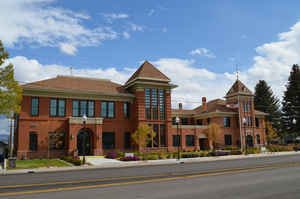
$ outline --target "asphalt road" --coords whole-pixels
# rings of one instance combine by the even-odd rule
[[[47,173],[0,176],[0,198],[70,198],[74,199],[79,198],[171,198],[259,198],[300,198],[300,155],[286,156],[222,161],[156,166],[148,166],[113,169],[102,169],[86,170],[67,172]]]

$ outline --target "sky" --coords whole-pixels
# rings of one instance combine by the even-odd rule
[[[14,64],[15,70],[15,78],[22,84],[49,78],[59,75],[70,75],[79,76],[110,79],[118,83],[124,83],[146,59],[168,76],[178,87],[172,91],[172,106],[176,108],[181,101],[186,109],[193,108],[201,104],[201,99],[204,95],[209,100],[223,97],[235,81],[237,67],[239,71],[239,77],[253,92],[255,84],[263,78],[272,88],[276,96],[281,99],[292,65],[300,63],[300,1],[295,0],[285,1],[252,0],[248,1],[229,0],[225,1],[213,0],[166,0],[162,1],[128,0],[77,1],[69,0],[0,0],[0,38],[10,55],[8,62]],[[8,121],[0,117],[0,133],[7,133]]]

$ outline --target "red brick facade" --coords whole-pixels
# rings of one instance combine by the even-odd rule
[[[165,150],[172,151],[177,150],[177,146],[173,146],[173,136],[179,134],[181,138],[180,150],[201,150],[208,149],[209,145],[205,129],[207,129],[207,118],[210,118],[210,122],[218,123],[222,130],[222,134],[218,136],[217,142],[220,148],[225,146],[224,134],[228,134],[232,135],[232,142],[231,146],[238,146],[241,140],[240,131],[238,120],[238,114],[226,113],[217,114],[208,112],[199,113],[180,110],[171,110],[171,90],[177,86],[170,84],[170,80],[147,62],[143,64],[128,82],[124,85],[119,85],[102,80],[87,79],[76,77],[59,77],[29,84],[23,86],[24,90],[23,98],[21,106],[22,108],[18,118],[18,126],[15,135],[15,151],[19,159],[50,157],[58,157],[64,155],[70,155],[77,156],[80,145],[79,142],[79,132],[84,131],[88,132],[90,143],[84,147],[89,147],[89,155],[102,155],[110,151],[133,151],[138,150],[131,141],[129,148],[125,133],[133,133],[140,124],[147,124],[158,127],[158,138],[151,145],[148,150]],[[161,108],[158,108],[158,119],[146,119],[146,108],[145,89],[148,88],[155,89],[163,91],[163,102],[159,101],[161,96],[156,98],[158,102],[165,105],[157,105],[157,107],[164,106],[164,119],[160,117]],[[85,123],[82,117],[76,117],[72,116],[73,105],[72,100],[92,100],[94,103],[94,117],[88,117]],[[65,99],[65,113],[63,117],[54,117],[50,116],[50,99]],[[254,136],[260,134],[261,144],[265,144],[265,129],[263,115],[259,119],[261,124],[260,128],[256,128],[254,124],[246,129],[250,135],[250,129]],[[52,149],[50,146],[51,141],[49,132],[63,132],[63,147],[58,149]],[[114,118],[101,118],[102,102],[114,102]],[[114,137],[113,146],[108,149],[103,147],[103,142],[108,142],[103,137],[104,133],[108,134],[113,133]],[[179,124],[178,132],[175,124],[172,124],[172,118],[178,116],[184,118],[188,118],[188,125]],[[38,98],[38,116],[31,116],[32,102],[32,98]],[[129,103],[129,118],[125,117],[124,108],[124,103]],[[224,127],[224,117],[230,116],[230,127]],[[192,144],[189,141],[190,146],[186,146],[187,135],[193,135],[188,137],[195,140]],[[252,118],[255,118],[254,104],[252,104]],[[199,117],[203,122],[201,126],[196,123]],[[36,137],[30,137],[30,133],[34,133]],[[29,145],[36,142],[36,146],[32,147]],[[255,138],[253,144],[258,144]],[[151,104],[151,116],[153,113],[152,106]],[[154,103],[151,97],[150,104]],[[207,109],[206,104],[202,107]],[[81,90],[77,89],[79,84]],[[160,79],[155,78],[156,74]],[[242,112],[241,118],[245,115]],[[165,135],[162,133],[165,128]],[[60,83],[65,81],[65,85]],[[233,99],[229,98],[228,102]],[[87,81],[88,85],[84,85]]]

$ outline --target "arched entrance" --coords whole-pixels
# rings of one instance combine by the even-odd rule
[[[78,155],[80,156],[87,155],[91,155],[91,134],[89,130],[87,129],[82,129],[78,132],[77,137],[77,145]]]

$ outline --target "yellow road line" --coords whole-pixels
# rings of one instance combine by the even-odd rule
[[[218,175],[229,174],[240,173],[250,171],[255,171],[274,168],[278,168],[288,166],[295,166],[300,164],[298,163],[289,163],[285,164],[281,164],[272,166],[258,167],[249,168],[237,170],[231,170],[220,172],[215,173],[211,173],[195,175],[190,175],[174,177],[162,178],[158,179],[144,180],[129,182],[112,183],[108,184],[94,185],[81,186],[64,188],[56,188],[41,190],[26,191],[16,192],[0,193],[0,197],[2,196],[23,195],[31,194],[44,193],[54,192],[61,191],[67,191],[85,189],[101,188],[108,187],[124,185],[140,184],[145,183],[161,182],[166,181],[185,179],[202,177],[207,176],[214,176]]]
[[[124,177],[108,178],[92,179],[82,180],[78,180],[63,182],[55,182],[35,184],[31,184],[13,185],[8,185],[0,186],[0,189],[16,188],[33,187],[41,186],[58,185],[77,184],[81,183],[98,182],[108,181],[115,180],[137,179],[141,178],[154,177],[161,177],[173,175],[192,175],[200,173],[198,172],[205,173],[217,173],[227,171],[235,171],[247,169],[266,168],[267,168],[274,165],[266,165],[262,166],[250,167],[247,168],[243,167],[217,170],[206,170],[194,172],[177,172],[162,174],[153,175],[149,176],[128,176]],[[281,163],[283,164],[278,164],[278,166],[288,166],[291,164],[296,164],[300,165],[300,163]]]

